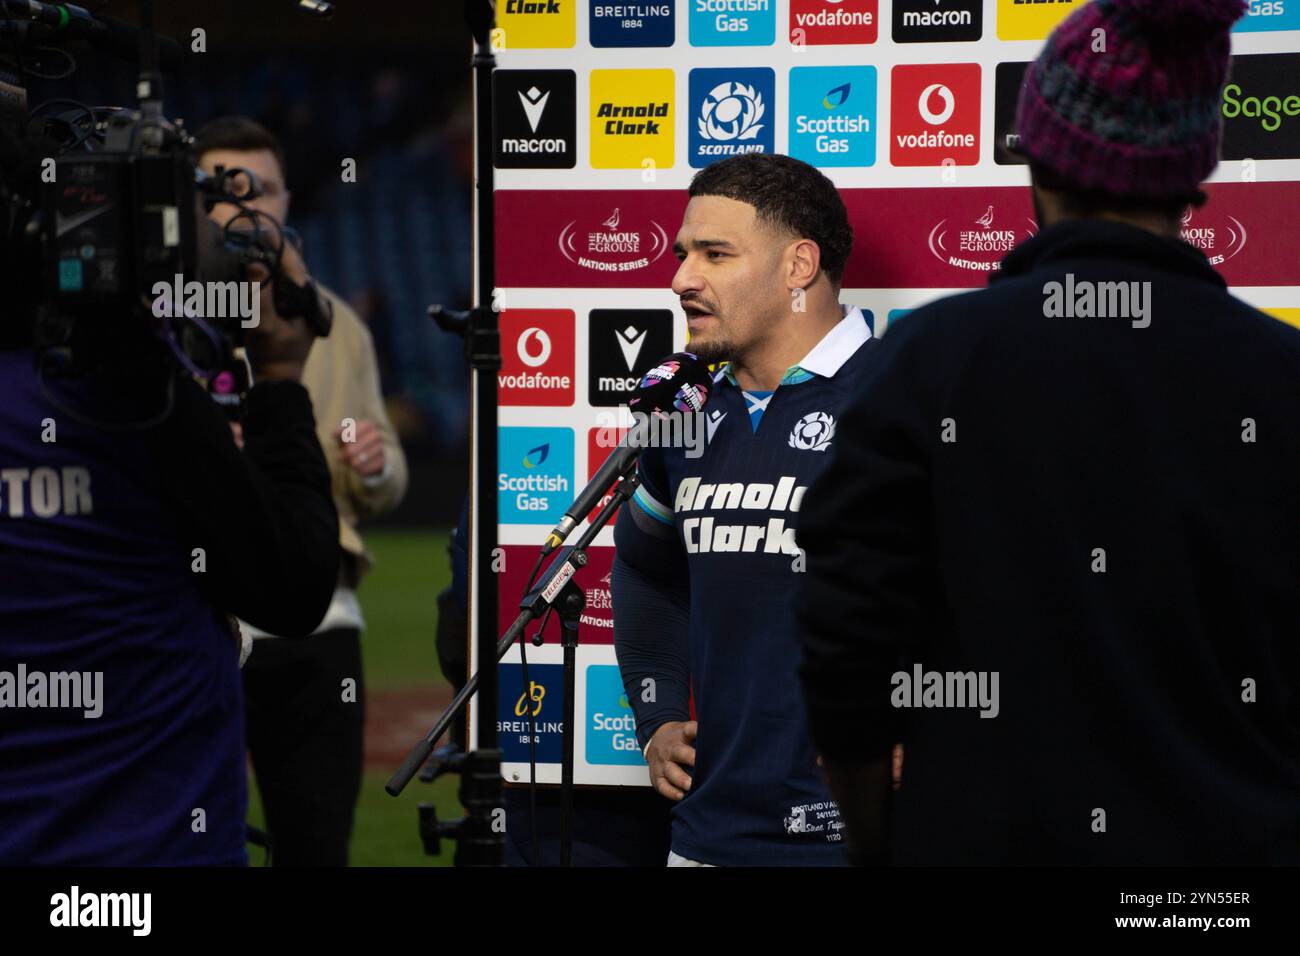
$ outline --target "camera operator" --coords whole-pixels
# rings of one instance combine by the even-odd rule
[[[329,606],[338,567],[338,525],[308,393],[299,381],[314,336],[303,321],[280,318],[271,292],[272,280],[262,283],[260,321],[245,340],[254,377],[243,420],[243,450],[237,448],[227,417],[192,378],[184,374],[147,322],[147,313],[96,316],[76,326],[70,341],[74,375],[39,368],[30,325],[15,321],[13,285],[6,280],[0,323],[7,335],[0,351],[0,865],[245,865],[246,770],[239,639],[228,614],[284,635],[310,635]],[[264,268],[249,279],[268,279]]]
[[[321,288],[332,304],[333,326],[330,335],[313,343],[302,377],[318,416],[317,435],[328,464],[339,521],[340,573],[329,609],[308,641],[279,640],[285,632],[263,626],[248,628],[257,648],[243,674],[249,749],[271,836],[273,865],[346,866],[355,808],[362,783],[365,700],[360,637],[365,624],[356,588],[373,563],[357,528],[358,521],[395,509],[405,493],[408,473],[405,457],[382,400],[377,360],[371,334],[356,313],[334,293]],[[195,152],[200,167],[213,176],[218,168],[247,170],[257,178],[260,194],[241,203],[263,221],[285,224],[290,204],[282,148],[272,132],[248,117],[228,116],[209,121],[197,132]],[[221,202],[211,209],[210,216],[221,225],[242,220],[239,206]],[[292,243],[284,243],[285,256],[306,273]],[[343,695],[341,685],[349,679],[355,695]]]

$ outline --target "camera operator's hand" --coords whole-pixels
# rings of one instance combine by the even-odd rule
[[[272,280],[268,269],[260,263],[253,263],[248,270],[248,280],[261,282],[259,326],[249,330],[247,345],[256,380],[299,380],[316,334],[306,322],[299,318],[287,319],[280,316],[275,307]],[[293,244],[285,242],[282,253],[281,270],[286,279],[300,285],[305,284],[310,278],[305,262]]]

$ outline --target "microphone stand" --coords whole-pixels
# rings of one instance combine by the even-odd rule
[[[475,43],[473,64],[475,106],[477,273],[477,305],[469,311],[465,327],[465,353],[470,363],[475,415],[472,425],[474,512],[472,543],[478,548],[471,565],[473,591],[478,595],[475,638],[479,671],[457,698],[460,709],[480,684],[476,748],[463,759],[460,799],[468,814],[453,830],[458,839],[457,865],[502,866],[504,850],[501,798],[501,757],[496,730],[498,687],[496,663],[503,652],[494,647],[497,624],[497,601],[482,599],[494,579],[493,554],[497,545],[498,504],[496,486],[498,468],[497,373],[501,366],[498,316],[494,310],[495,260],[493,137],[493,74],[496,64],[490,37],[496,19],[493,0],[464,0],[464,14]],[[385,787],[392,796],[399,794],[432,750],[433,743],[445,730],[451,719],[440,722],[411,753]],[[441,313],[430,309],[436,319]]]
[[[412,750],[384,788],[396,797],[433,752],[437,740],[443,735],[481,685],[480,675],[487,675],[481,683],[495,682],[496,664],[524,632],[528,624],[541,617],[547,607],[555,607],[563,628],[564,710],[561,779],[561,866],[572,866],[572,832],[574,747],[576,739],[576,656],[580,618],[586,604],[585,594],[571,579],[588,561],[586,549],[623,503],[631,498],[639,482],[633,458],[614,487],[612,496],[574,544],[557,549],[555,558],[521,602],[519,615],[496,644],[495,655],[480,655],[478,668],[431,729]],[[463,838],[469,817],[464,820],[440,826],[439,834]],[[481,748],[485,709],[480,699],[479,744]],[[472,766],[467,758],[462,772],[469,774]],[[499,750],[496,771],[499,790]]]

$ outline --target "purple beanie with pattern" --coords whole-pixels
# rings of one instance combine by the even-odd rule
[[[1037,60],[1029,67],[1019,101],[1016,124],[1020,152],[1078,190],[1120,197],[1157,200],[1190,197],[1217,165],[1222,128],[1221,94],[1228,72],[1231,27],[1246,10],[1246,0],[1094,0],[1073,13],[1050,36]]]

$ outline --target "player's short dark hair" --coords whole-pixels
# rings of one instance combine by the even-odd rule
[[[760,219],[797,237],[810,239],[818,245],[821,255],[821,267],[834,285],[839,286],[852,247],[853,235],[844,203],[832,181],[812,165],[784,155],[760,153],[749,153],[730,157],[712,164],[696,173],[689,186],[689,196],[718,196],[744,202],[754,207]]]
[[[200,157],[211,150],[225,150],[245,152],[253,152],[265,150],[272,152],[278,162],[282,177],[287,175],[284,153],[278,138],[263,125],[246,116],[232,115],[214,119],[205,124],[196,135],[195,156]]]

